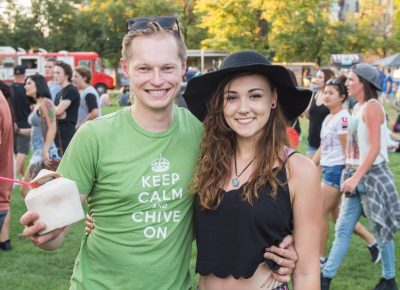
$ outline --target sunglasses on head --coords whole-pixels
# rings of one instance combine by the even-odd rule
[[[344,83],[341,79],[329,79],[325,84],[326,86],[330,85],[334,85],[334,86],[338,87],[339,91],[340,94],[347,95],[347,89]]]
[[[158,24],[161,28],[176,31],[180,34],[180,31],[178,21],[176,17],[174,16],[160,16],[156,17],[138,17],[132,18],[127,20],[126,25],[126,30],[127,32],[132,31],[143,30],[147,28],[150,22],[154,22]]]
[[[341,85],[344,83],[339,79],[331,79],[327,81],[325,85],[338,85],[336,86]]]

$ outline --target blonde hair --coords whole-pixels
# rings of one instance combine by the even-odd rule
[[[162,33],[167,34],[173,35],[176,42],[178,46],[178,55],[181,60],[186,60],[187,54],[187,49],[183,39],[179,32],[174,30],[162,28],[157,22],[151,21],[148,24],[147,28],[140,30],[130,30],[124,37],[122,43],[122,51],[121,49],[122,58],[127,65],[131,56],[130,47],[134,38],[138,36],[154,36]]]

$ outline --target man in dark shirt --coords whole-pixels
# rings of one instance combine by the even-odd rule
[[[55,142],[60,151],[61,155],[64,153],[73,136],[75,133],[75,126],[77,122],[80,103],[80,96],[79,92],[72,84],[72,69],[70,65],[61,61],[57,61],[54,70],[54,80],[61,85],[62,89],[56,96],[55,101],[58,124],[57,134],[55,138]]]
[[[17,65],[14,69],[14,82],[11,86],[12,92],[13,95],[11,99],[11,103],[13,108],[15,120],[15,126],[14,153],[16,154],[16,174],[19,174],[20,176],[24,176],[24,164],[26,155],[29,153],[30,143],[30,126],[28,122],[28,117],[31,111],[31,103],[29,99],[26,95],[24,86],[25,78],[25,67],[22,65]]]

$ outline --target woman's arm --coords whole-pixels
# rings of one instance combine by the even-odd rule
[[[319,255],[321,234],[322,214],[322,202],[320,188],[320,174],[313,162],[307,158],[299,154],[295,154],[290,159],[289,182],[289,186],[292,198],[292,203],[294,218],[294,242],[298,257],[293,276],[293,285],[295,290],[320,290],[320,274]]]
[[[363,119],[366,124],[368,131],[368,139],[370,146],[367,153],[365,158],[358,168],[355,172],[353,176],[346,180],[342,185],[343,191],[348,192],[353,192],[364,174],[369,170],[378,155],[380,151],[380,127],[385,117],[381,105],[377,102],[373,101],[367,103],[365,109],[363,113]]]
[[[310,117],[309,113],[313,99],[314,98],[316,97],[316,94],[313,94],[308,105],[306,109],[301,115],[302,117],[306,117],[308,120]]]
[[[312,159],[315,164],[316,165],[318,166],[320,162],[321,150],[321,146],[320,146],[314,155],[313,159]]]
[[[47,125],[47,131],[46,136],[43,136],[45,140],[43,147],[43,158],[45,163],[49,162],[50,160],[48,153],[51,145],[54,140],[56,133],[57,129],[55,113],[55,108],[51,100],[47,99],[46,99],[41,103],[40,108],[40,112],[42,117],[44,118]]]
[[[342,147],[344,153],[346,154],[347,138],[347,134],[340,134],[338,135],[340,143]]]

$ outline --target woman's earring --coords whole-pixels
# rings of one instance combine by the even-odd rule
[[[272,109],[275,109],[276,107],[276,103],[273,103],[271,106]]]

